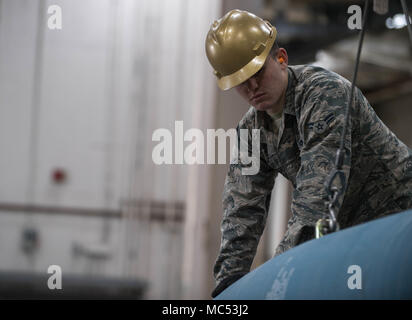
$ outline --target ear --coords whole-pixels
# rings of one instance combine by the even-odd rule
[[[288,63],[288,56],[286,50],[283,48],[279,48],[277,56],[278,62],[281,64],[285,64],[287,67]]]

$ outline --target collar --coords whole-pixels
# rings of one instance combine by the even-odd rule
[[[294,101],[295,89],[297,81],[297,78],[295,73],[292,68],[292,67],[288,66],[288,85],[286,91],[285,105],[283,111],[284,113],[292,115],[296,115],[295,109],[294,106]]]

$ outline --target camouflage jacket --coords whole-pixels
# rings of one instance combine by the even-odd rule
[[[266,112],[258,111],[251,107],[239,123],[237,129],[260,129],[260,169],[256,175],[241,175],[242,163],[231,164],[226,179],[223,197],[224,214],[221,227],[222,239],[220,251],[214,267],[214,273],[217,285],[226,279],[247,273],[250,269],[258,243],[265,226],[271,193],[276,175],[280,173],[292,183],[294,188],[291,207],[292,213],[285,236],[276,250],[277,255],[307,240],[314,238],[314,224],[327,210],[326,202],[328,199],[324,183],[333,168],[344,124],[344,115],[350,92],[351,83],[337,74],[319,67],[309,66],[295,66],[289,68],[288,84],[284,109],[278,135],[273,133],[273,121]],[[412,207],[412,151],[393,134],[378,117],[360,90],[356,88],[344,145],[346,154],[343,166],[346,188],[338,203],[338,221],[341,229],[345,228]]]

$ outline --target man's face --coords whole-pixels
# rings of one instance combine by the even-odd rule
[[[272,56],[268,56],[262,68],[254,75],[247,80],[235,87],[236,90],[247,102],[258,110],[265,111],[269,110],[275,113],[281,111],[283,107],[284,97],[287,85],[287,63],[281,63],[278,61],[274,60]],[[287,54],[286,56],[286,62],[287,60]]]

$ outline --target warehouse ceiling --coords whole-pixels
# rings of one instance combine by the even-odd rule
[[[356,1],[352,0],[348,1],[314,0],[293,0],[285,1],[263,0],[263,15],[277,27],[279,34],[279,41],[280,45],[287,47],[290,53],[290,58],[293,63],[298,64],[314,61],[317,50],[344,39],[349,38],[357,35],[360,31],[348,29],[348,18],[352,15],[347,12],[350,5],[356,4],[363,8],[364,1]],[[386,19],[402,12],[400,1],[392,0],[389,4],[387,14],[383,15],[376,14],[371,9],[368,19],[367,30],[368,34],[379,34],[388,30],[386,26]],[[406,33],[406,28],[402,32]]]
[[[262,0],[261,16],[270,21],[277,27],[279,45],[286,48],[288,52],[290,64],[294,65],[298,64],[313,63],[323,66],[341,74],[351,81],[354,68],[360,30],[351,30],[348,26],[348,19],[352,14],[347,12],[350,5],[358,5],[363,9],[364,1],[348,0]],[[389,0],[388,5],[388,13],[380,15],[370,9],[359,71],[357,85],[366,93],[372,104],[382,102],[403,94],[412,94],[412,47],[409,41],[407,28],[393,23],[400,19],[405,21],[400,0]],[[411,11],[412,1],[406,0]],[[372,10],[373,1],[371,0],[370,5]]]

